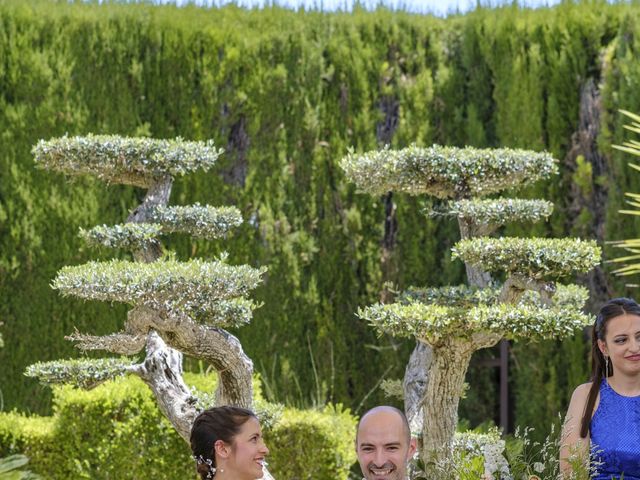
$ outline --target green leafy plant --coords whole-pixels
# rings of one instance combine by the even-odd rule
[[[28,471],[21,471],[20,469],[24,467],[30,460],[24,455],[15,454],[4,458],[0,458],[0,480],[34,480],[41,479],[41,477]]]
[[[42,139],[33,149],[35,160],[40,167],[59,171],[68,175],[91,174],[107,182],[128,184],[146,188],[151,186],[163,177],[181,175],[200,169],[208,170],[215,164],[222,151],[214,146],[213,142],[188,142],[178,138],[172,140],[128,137],[109,135],[89,135],[82,137],[62,137],[46,141]]]
[[[612,262],[623,264],[613,272],[621,276],[628,276],[640,273],[640,241],[640,237],[611,242],[615,247],[620,248],[626,251],[630,254],[613,259]],[[640,216],[640,194],[625,192],[626,202],[631,208],[619,210],[619,213],[627,215]],[[640,141],[631,139],[625,142],[621,145],[614,145],[612,147],[635,156],[640,156]],[[625,126],[626,129],[640,135],[640,116],[625,110],[621,110],[621,113],[631,119],[631,123]],[[640,165],[629,162],[629,166],[636,171],[640,171]]]

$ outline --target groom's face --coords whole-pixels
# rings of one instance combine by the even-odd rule
[[[406,476],[406,464],[415,451],[415,440],[410,439],[410,435],[402,419],[398,413],[391,410],[382,409],[369,412],[362,419],[358,429],[356,443],[358,460],[363,474],[366,480],[404,480]]]

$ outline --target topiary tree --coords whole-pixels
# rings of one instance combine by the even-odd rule
[[[209,239],[222,237],[242,222],[240,212],[234,207],[216,208],[197,204],[189,206],[168,206],[174,177],[200,169],[209,170],[222,152],[211,143],[91,135],[84,137],[60,138],[39,142],[33,149],[36,163],[41,167],[70,175],[92,175],[109,183],[119,183],[146,189],[144,201],[132,210],[125,224],[81,230],[80,235],[88,244],[130,250],[134,260],[111,260],[61,268],[52,284],[62,295],[113,302],[122,302],[131,306],[122,331],[104,336],[95,336],[76,332],[68,337],[82,350],[100,350],[126,356],[147,352],[142,363],[114,358],[41,363],[28,367],[27,374],[38,378],[45,383],[70,383],[83,388],[91,388],[108,379],[125,374],[136,374],[151,388],[161,411],[188,443],[192,423],[196,415],[196,400],[182,378],[182,354],[207,361],[217,370],[219,379],[215,397],[215,403],[252,407],[252,362],[245,354],[238,339],[227,331],[226,327],[244,325],[250,321],[255,304],[245,296],[260,283],[265,268],[256,269],[246,265],[234,266],[227,264],[224,256],[214,261],[195,259],[180,262],[172,254],[165,254],[159,240],[159,236],[178,232]]]
[[[399,294],[393,303],[379,303],[359,310],[358,315],[380,331],[403,337],[414,337],[419,341],[407,367],[404,380],[405,408],[414,428],[419,427],[423,433],[421,455],[427,466],[449,454],[457,423],[457,409],[470,359],[476,350],[494,345],[502,338],[558,338],[568,335],[590,322],[590,317],[581,312],[588,295],[586,289],[575,285],[561,286],[556,281],[575,272],[587,272],[599,263],[600,249],[594,242],[575,239],[518,238],[489,237],[501,226],[513,221],[539,221],[551,215],[552,204],[542,200],[524,200],[504,198],[482,198],[546,178],[557,172],[556,161],[548,154],[521,150],[460,148],[435,146],[428,148],[411,146],[401,150],[386,149],[359,154],[351,152],[341,161],[346,175],[362,191],[372,195],[382,195],[390,191],[418,195],[429,195],[441,201],[427,213],[433,217],[447,216],[457,218],[461,239],[452,249],[453,257],[465,263],[468,285],[433,288],[411,288]]]

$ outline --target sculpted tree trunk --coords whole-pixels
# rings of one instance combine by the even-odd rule
[[[599,262],[600,251],[595,243],[571,239],[493,238],[489,236],[499,227],[513,221],[540,221],[551,215],[552,205],[546,201],[497,198],[483,200],[479,198],[545,178],[557,172],[556,161],[547,154],[520,150],[441,147],[436,145],[429,148],[413,146],[400,150],[385,149],[359,154],[351,153],[341,161],[347,177],[363,191],[376,196],[391,191],[413,195],[426,194],[442,200],[429,214],[434,217],[445,216],[457,218],[462,239],[452,249],[453,257],[465,263],[469,285],[435,288],[410,288],[396,297],[394,303],[378,303],[360,310],[358,315],[383,332],[398,336],[413,337],[420,342],[413,353],[405,374],[405,407],[413,430],[420,426],[423,433],[421,456],[428,468],[451,454],[457,419],[457,410],[468,365],[474,351],[494,345],[502,338],[556,338],[567,335],[591,321],[590,317],[580,312],[588,296],[586,289],[574,285],[564,287],[547,280],[591,270]],[[502,286],[491,280],[492,272],[505,272],[506,278]]]
[[[452,438],[457,426],[458,417],[457,413],[459,400],[463,391],[465,377],[471,356],[475,350],[468,343],[454,339],[450,339],[433,349],[433,358],[429,370],[429,380],[423,402],[424,420],[422,430],[423,437],[422,456],[425,462],[434,461],[447,454]]]
[[[418,432],[423,430],[423,405],[425,401],[425,394],[429,378],[429,372],[433,355],[432,347],[422,342],[418,341],[411,355],[406,367],[403,381],[404,403],[404,409],[412,432]]]

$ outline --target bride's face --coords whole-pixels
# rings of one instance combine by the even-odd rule
[[[228,459],[227,466],[229,472],[234,471],[234,478],[245,480],[255,480],[263,477],[262,469],[265,458],[269,451],[264,442],[259,422],[256,418],[250,417],[242,426],[239,433],[234,437],[231,449],[231,454]]]

